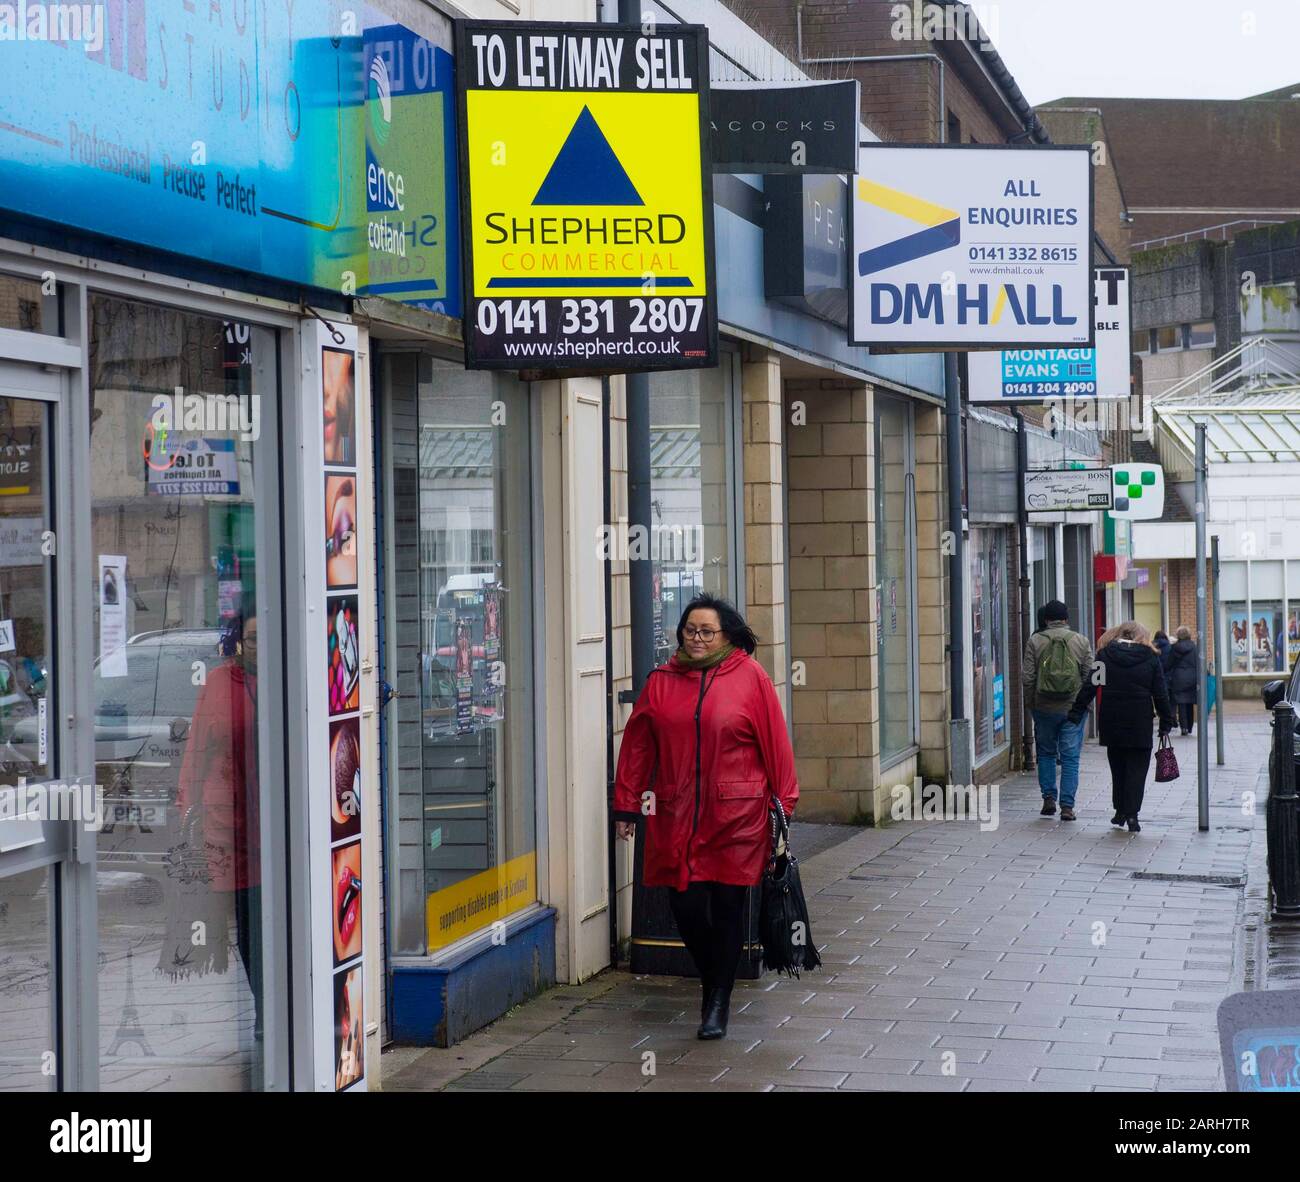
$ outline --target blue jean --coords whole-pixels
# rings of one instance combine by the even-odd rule
[[[1060,786],[1060,806],[1073,808],[1078,785],[1080,756],[1083,737],[1083,723],[1073,724],[1069,722],[1067,715],[1035,709],[1031,712],[1034,720],[1039,783],[1043,798],[1055,799],[1057,795],[1056,771],[1058,759],[1061,767]]]

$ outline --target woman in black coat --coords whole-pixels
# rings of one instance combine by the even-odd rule
[[[1165,673],[1170,696],[1177,707],[1180,734],[1187,735],[1191,733],[1194,722],[1195,703],[1197,699],[1198,651],[1187,626],[1177,628],[1176,640],[1164,658]]]
[[[1152,715],[1159,715],[1159,734],[1163,737],[1172,729],[1174,719],[1159,656],[1145,627],[1129,620],[1102,635],[1092,676],[1085,681],[1068,716],[1071,723],[1080,724],[1100,685],[1102,693],[1098,714],[1099,742],[1106,747],[1112,776],[1112,794],[1115,813],[1110,822],[1117,827],[1126,823],[1130,832],[1140,832],[1139,814],[1153,749]]]

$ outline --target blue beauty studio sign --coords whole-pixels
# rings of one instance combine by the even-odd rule
[[[370,7],[317,0],[102,0],[90,5],[82,26],[49,27],[32,14],[55,6],[15,4],[15,21],[0,26],[0,206],[8,211],[284,281],[349,294],[379,294],[459,316],[452,55]]]

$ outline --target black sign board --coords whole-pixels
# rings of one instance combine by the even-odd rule
[[[790,85],[715,83],[711,93],[711,116],[713,171],[732,173],[805,173],[856,174],[858,165],[859,83],[854,80]]]
[[[702,26],[664,25],[647,34],[641,27],[605,24],[459,21],[456,26],[460,115],[466,366],[550,372],[612,372],[716,366],[717,324],[713,263],[712,175],[707,156],[709,81],[707,34]]]
[[[780,302],[837,325],[847,328],[849,288],[847,241],[848,237],[849,185],[840,175],[768,176],[763,183],[767,206],[764,233],[764,264],[765,296],[769,300]]]

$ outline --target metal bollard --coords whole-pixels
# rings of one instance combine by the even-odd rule
[[[1268,862],[1274,919],[1300,919],[1300,827],[1298,823],[1295,766],[1295,716],[1291,703],[1284,701],[1274,708],[1273,756],[1266,816]]]

